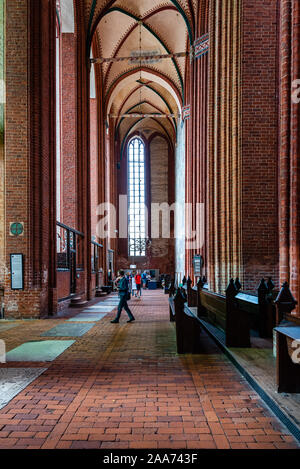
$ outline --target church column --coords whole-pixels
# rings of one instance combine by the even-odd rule
[[[223,292],[229,276],[240,276],[241,270],[240,247],[240,228],[241,224],[240,215],[241,192],[240,183],[240,124],[239,120],[240,106],[240,21],[241,15],[240,2],[233,0],[226,3],[218,0],[210,3],[210,37],[209,68],[210,83],[209,102],[208,180],[207,191],[208,215],[208,276],[210,288],[217,292]]]
[[[85,26],[84,21],[84,8],[80,0],[76,0],[76,22],[77,28],[76,32],[77,44],[77,67],[76,71],[77,77],[77,159],[78,171],[77,176],[78,198],[78,228],[84,235],[83,245],[81,254],[85,270],[80,273],[80,283],[82,296],[89,300],[92,296],[91,257],[91,191],[90,158],[90,74],[89,55],[87,52],[87,43]]]
[[[300,141],[299,133],[300,121],[299,87],[300,69],[300,8],[298,2],[293,0],[282,0],[280,12],[280,116],[280,147],[279,170],[279,198],[280,202],[279,219],[280,253],[280,282],[288,281],[292,292],[298,301],[300,297],[300,284],[299,280],[300,252],[299,248],[300,238]],[[299,305],[297,309],[299,315]]]
[[[290,109],[291,87],[291,78],[290,74],[291,64],[291,0],[281,0],[280,21],[280,144],[279,167],[279,197],[280,201],[279,210],[280,267],[280,279],[285,281],[290,278],[289,261],[289,168],[290,146]]]
[[[4,184],[5,178],[4,172],[5,170],[5,156],[4,140],[5,130],[4,126],[5,120],[5,71],[4,67],[5,63],[5,0],[0,0],[0,307],[2,302],[2,291],[4,294],[5,268],[5,261],[4,263],[5,255],[5,188]]]
[[[255,9],[246,2],[231,0],[227,2],[217,1],[210,3],[210,70],[208,184],[209,218],[208,230],[209,242],[209,271],[208,276],[211,290],[223,293],[231,277],[239,277],[245,290],[255,292],[261,277],[271,276],[278,282],[277,156],[278,109],[276,68],[277,56],[277,8],[271,8],[272,1],[264,0],[255,3]],[[263,13],[267,10],[271,13],[267,16]]]
[[[208,51],[209,47],[208,20],[209,2],[206,0],[201,0],[199,4],[198,17],[195,25],[196,37],[193,45],[195,56],[193,62],[187,61],[186,70],[186,76],[185,101],[189,108],[190,117],[186,122],[186,202],[190,204],[186,210],[186,229],[188,236],[193,231],[197,232],[197,238],[193,244],[190,240],[186,240],[186,274],[194,278],[195,274],[193,267],[193,259],[196,254],[202,255],[204,259],[204,269],[201,274],[206,273],[207,266],[206,217],[207,149],[208,93]]]
[[[185,270],[184,274],[187,276],[191,274],[192,259],[191,250],[189,246],[190,242],[189,239],[191,235],[193,227],[193,209],[192,205],[193,195],[193,161],[194,157],[193,152],[193,124],[192,120],[193,116],[193,110],[191,113],[193,94],[193,63],[187,63],[186,65],[185,84],[186,82],[184,97],[185,106],[188,106],[189,115],[185,122],[185,137],[186,141],[185,148],[185,193],[186,191],[185,200],[186,204],[185,213],[185,222],[186,240],[185,244],[186,248],[185,257]]]
[[[76,37],[73,31],[66,32],[63,25],[61,36],[61,124],[62,128],[61,137],[62,178],[62,183],[61,187],[62,195],[61,200],[62,204],[61,211],[62,216],[61,221],[72,228],[77,228],[77,217],[76,208],[78,203],[77,196],[76,173],[77,175],[76,146]]]
[[[300,299],[300,281],[299,277],[300,259],[300,138],[299,134],[300,130],[300,103],[297,104],[292,102],[291,107],[291,154],[290,173],[291,177],[290,190],[290,224],[291,228],[290,237],[290,288],[299,302]],[[291,72],[292,76],[292,83],[300,79],[300,6],[298,1],[294,1],[292,11],[292,68]]]

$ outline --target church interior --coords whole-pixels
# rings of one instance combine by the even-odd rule
[[[300,442],[300,2],[296,0],[0,0],[0,449],[221,450],[299,449]],[[126,321],[131,310],[135,320]]]

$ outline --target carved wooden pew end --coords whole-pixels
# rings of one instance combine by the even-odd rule
[[[276,358],[276,375],[278,392],[295,393],[300,393],[300,323],[299,319],[291,317],[291,313],[296,306],[297,302],[290,291],[288,283],[285,281],[275,301],[277,309],[277,317],[278,325],[275,329],[277,336],[277,341],[276,345],[277,349]]]
[[[201,329],[200,324],[197,318],[187,310],[185,308],[187,301],[186,292],[184,288],[178,288],[174,298],[170,297],[169,299],[170,315],[170,321],[176,321],[176,331],[177,353],[182,354],[189,353],[193,354],[200,353],[201,346],[200,341],[200,335]]]

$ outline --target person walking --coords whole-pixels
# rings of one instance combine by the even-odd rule
[[[135,275],[135,280],[137,288],[137,297],[141,298],[141,292],[142,278],[139,272]]]
[[[115,282],[117,286],[119,293],[119,298],[120,298],[119,302],[117,315],[115,319],[110,322],[113,323],[119,323],[119,321],[121,314],[123,308],[124,308],[128,315],[129,319],[127,322],[129,323],[135,320],[135,319],[129,308],[127,303],[128,291],[128,282],[124,274],[124,271],[120,270],[119,272],[119,276],[116,280]]]

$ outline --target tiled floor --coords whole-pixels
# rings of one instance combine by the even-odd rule
[[[48,369],[10,401],[0,412],[0,448],[193,448],[298,448],[294,439],[269,410],[227,359],[206,334],[202,334],[202,354],[179,356],[176,352],[174,324],[169,322],[168,297],[160,291],[143,292],[143,298],[130,300],[130,306],[136,319],[134,323],[127,324],[127,315],[123,311],[119,325],[109,323],[116,313],[110,312],[82,336],[74,338],[75,342],[52,362],[11,362],[1,365],[0,368],[43,367]],[[52,340],[40,335],[60,324],[66,324],[66,319],[61,318],[18,323],[19,327],[0,332],[0,338],[5,339],[8,351],[31,340]],[[55,336],[53,340],[67,339]]]

